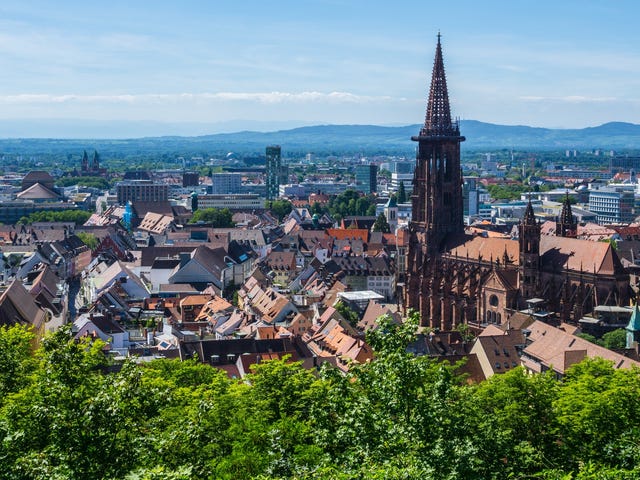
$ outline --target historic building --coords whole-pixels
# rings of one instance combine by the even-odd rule
[[[460,164],[460,143],[466,139],[460,134],[459,125],[451,116],[441,45],[439,34],[424,125],[412,140],[418,143],[416,166],[414,173],[412,200],[412,219],[409,226],[409,245],[405,307],[419,311],[422,325],[443,330],[450,330],[463,323],[475,326],[490,323],[506,323],[514,312],[527,308],[544,312],[548,319],[576,322],[599,305],[628,305],[632,294],[628,276],[611,244],[575,239],[577,224],[567,196],[561,214],[557,221],[556,236],[542,236],[530,202],[517,231],[517,238],[508,239],[466,235],[463,219],[463,182]]]

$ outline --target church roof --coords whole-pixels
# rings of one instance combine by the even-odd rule
[[[502,260],[506,251],[509,261],[514,265],[519,265],[519,245],[517,240],[489,237],[475,236],[464,242],[449,250],[449,254],[464,258],[468,257],[475,260],[481,259],[485,261],[494,260]]]
[[[586,240],[553,236],[541,236],[540,245],[540,255],[543,270],[568,270],[611,275],[622,272],[622,265],[618,257],[610,244],[603,242],[594,242]],[[450,255],[477,260],[489,261],[490,260],[503,262],[505,251],[511,265],[519,265],[519,244],[517,240],[476,236],[458,243],[447,251]]]
[[[595,242],[571,238],[552,236],[542,236],[540,243],[540,254],[543,267],[570,270],[612,275],[621,271],[622,266],[618,257],[609,243],[603,242]]]

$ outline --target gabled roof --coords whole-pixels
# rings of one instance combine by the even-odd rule
[[[45,312],[36,304],[35,300],[24,287],[20,281],[14,280],[9,286],[0,296],[0,324],[6,325],[23,324],[31,324],[37,331],[41,328],[45,321]]]
[[[640,367],[640,363],[617,353],[578,337],[540,321],[536,321],[528,328],[530,332],[529,339],[532,343],[525,348],[524,353],[545,367],[550,368],[561,374],[565,373],[567,368],[587,357],[592,358],[597,357],[612,361],[614,368],[629,368],[633,366]]]
[[[394,323],[400,323],[400,315],[391,311],[387,306],[382,305],[375,301],[369,301],[366,309],[361,319],[357,325],[359,329],[364,331],[373,330],[378,328],[378,319],[384,315],[390,315]]]
[[[40,183],[35,183],[23,191],[16,194],[16,198],[23,200],[58,200],[61,196]]]
[[[173,217],[152,212],[147,212],[137,229],[141,230],[151,232],[151,233],[162,234],[170,227],[173,221]]]
[[[214,249],[204,246],[198,246],[192,254],[192,259],[197,262],[209,271],[218,277],[219,277],[221,273],[227,266],[225,260],[226,252],[224,248],[219,247]]]
[[[332,228],[327,230],[327,234],[337,240],[353,240],[358,239],[365,243],[368,241],[369,235],[369,230],[365,229],[352,228],[344,229]]]
[[[511,264],[515,265],[519,265],[519,246],[518,241],[509,239],[475,236],[457,245],[449,250],[449,254],[455,256],[462,258],[468,257],[474,260],[482,259],[483,261],[498,260],[502,261],[505,250]]]
[[[540,243],[540,252],[543,269],[550,269],[557,268],[596,273],[611,275],[622,272],[623,268],[617,255],[610,244],[605,242],[594,242],[571,238],[548,236],[542,236]]]

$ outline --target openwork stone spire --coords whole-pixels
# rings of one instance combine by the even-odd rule
[[[536,220],[530,197],[529,200],[525,210],[522,222],[525,225],[536,225]]]
[[[570,225],[574,223],[569,195],[567,190],[562,208],[560,222],[565,225]]]
[[[444,65],[440,39],[440,33],[438,33],[438,38],[428,101],[424,126],[419,134],[422,136],[453,136],[459,134],[459,129],[452,123]]]
[[[564,200],[560,217],[556,219],[556,235],[564,237],[577,237],[577,223],[572,213],[570,198],[567,190],[566,195]]]

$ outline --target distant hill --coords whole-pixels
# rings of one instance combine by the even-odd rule
[[[393,127],[365,125],[318,125],[268,132],[246,131],[197,136],[170,136],[123,139],[0,139],[0,153],[32,155],[39,154],[76,154],[85,149],[98,149],[103,156],[118,156],[159,154],[203,154],[212,155],[229,152],[263,154],[265,146],[271,144],[280,144],[286,154],[313,152],[319,154],[347,154],[352,153],[413,155],[415,144],[409,139],[418,133],[420,125]],[[497,149],[505,148],[543,150],[574,149],[640,149],[640,125],[628,123],[614,122],[582,129],[553,129],[499,125],[464,119],[461,123],[461,133],[467,138],[462,147],[466,150]]]

